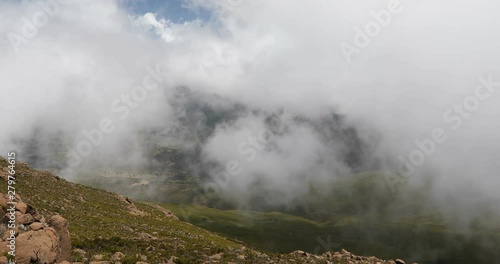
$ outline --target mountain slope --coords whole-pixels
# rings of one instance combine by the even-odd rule
[[[123,253],[122,263],[135,263],[142,260],[151,263],[167,263],[170,259],[176,263],[227,263],[231,261],[239,263],[348,263],[350,259],[356,263],[396,263],[392,261],[383,261],[373,257],[368,258],[356,256],[346,251],[333,254],[329,252],[319,256],[309,254],[302,251],[297,251],[287,254],[264,253],[248,248],[244,245],[190,224],[180,221],[169,211],[155,204],[138,202],[134,202],[121,195],[69,182],[54,175],[49,172],[32,170],[23,163],[17,163],[15,168],[16,172],[16,192],[22,197],[24,202],[36,208],[38,213],[46,217],[58,213],[68,220],[73,250],[71,260],[87,262],[94,256],[99,255],[105,260],[110,258],[117,252]],[[7,161],[0,156],[0,190],[7,190]]]

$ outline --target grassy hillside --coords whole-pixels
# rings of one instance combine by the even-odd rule
[[[221,210],[195,205],[162,204],[183,220],[225,236],[240,240],[262,249],[279,252],[289,252],[299,248],[311,252],[320,252],[345,248],[357,254],[366,255],[375,255],[385,258],[403,257],[411,261],[422,263],[485,263],[492,259],[500,259],[500,254],[496,249],[500,242],[500,218],[497,212],[489,210],[487,204],[478,205],[476,209],[483,212],[482,217],[476,217],[467,225],[456,225],[454,215],[459,216],[464,213],[451,210],[445,211],[432,205],[425,188],[420,189],[415,187],[403,186],[397,193],[389,192],[381,173],[362,173],[338,182],[327,191],[317,189],[311,190],[307,196],[302,199],[304,210],[297,210],[294,215],[288,213],[228,210]]]
[[[144,202],[134,202],[121,195],[69,182],[46,171],[31,170],[24,163],[16,163],[16,191],[26,203],[36,208],[38,212],[47,218],[54,214],[60,214],[69,221],[69,228],[73,249],[77,248],[86,251],[85,257],[73,252],[72,261],[84,261],[98,254],[108,261],[115,252],[122,252],[126,256],[120,261],[124,264],[133,263],[146,259],[148,263],[164,263],[171,259],[176,263],[231,263],[332,263],[336,264],[355,263],[391,263],[372,257],[368,258],[356,256],[348,252],[315,256],[300,251],[288,254],[258,251],[236,239],[246,236],[242,233],[228,238],[179,220],[168,211],[158,205]],[[300,228],[307,224],[315,226],[312,221],[279,213],[268,213],[261,216],[264,222],[268,218],[283,220],[289,218],[290,227]],[[7,190],[7,183],[4,178],[7,174],[7,161],[0,156],[0,189]],[[281,233],[284,245],[289,243],[286,233]],[[221,211],[205,208],[206,212],[211,212],[215,216]],[[236,221],[226,227],[237,226]],[[269,231],[277,227],[271,224]],[[246,230],[248,236],[253,231]],[[230,222],[231,215],[225,220]],[[266,232],[265,228],[258,232]],[[268,244],[269,249],[274,248]],[[236,232],[238,228],[232,228]],[[260,234],[264,238],[265,234]]]
[[[153,205],[145,203],[134,203],[133,206],[121,197],[116,194],[85,186],[71,183],[65,180],[54,176],[48,172],[41,172],[28,169],[25,164],[18,163],[16,167],[17,177],[16,190],[26,203],[30,204],[47,216],[58,212],[70,222],[69,228],[74,248],[80,248],[86,251],[89,257],[95,254],[110,255],[118,251],[130,256],[138,254],[146,255],[153,264],[174,256],[178,257],[180,262],[193,262],[219,252],[225,252],[229,256],[236,257],[236,252],[230,253],[236,249],[240,249],[241,245],[202,229],[166,216]],[[0,180],[0,189],[7,190],[6,180]],[[136,257],[131,257],[123,263],[135,263]],[[7,166],[6,161],[0,157],[0,164],[2,168]]]
[[[160,204],[185,221],[168,216],[158,205],[146,202],[133,202],[120,195],[94,188],[72,183],[43,171],[30,170],[25,164],[18,163],[16,168],[18,180],[15,188],[26,202],[32,205],[47,217],[57,212],[68,220],[73,247],[85,250],[88,258],[96,254],[102,254],[107,258],[119,251],[127,254],[122,263],[134,263],[145,255],[150,263],[159,263],[175,256],[177,263],[200,263],[212,256],[222,256],[217,262],[235,261],[239,263],[265,263],[271,261],[288,263],[290,261],[300,259],[303,255],[285,254],[298,249],[313,253],[328,251],[337,251],[344,248],[361,255],[375,255],[385,258],[403,258],[421,263],[485,263],[492,259],[500,259],[497,247],[500,243],[500,223],[498,213],[484,210],[484,216],[471,222],[471,227],[466,230],[451,227],[446,221],[453,212],[442,212],[430,206],[422,206],[426,201],[423,191],[416,189],[405,189],[399,194],[389,193],[380,182],[380,175],[375,173],[361,174],[337,183],[330,192],[316,189],[303,199],[305,210],[288,213],[271,211],[261,212],[257,211],[223,210],[188,204]],[[6,161],[0,157],[0,166],[5,174]],[[0,179],[0,188],[7,190],[6,182]],[[326,263],[321,259],[314,259],[313,263]],[[82,259],[75,253],[73,261]],[[300,262],[309,261],[309,257],[305,256]]]
[[[483,230],[472,232],[465,232],[461,230],[454,230],[440,224],[422,223],[417,222],[412,219],[384,219],[376,215],[347,215],[339,216],[338,220],[320,223],[296,216],[275,212],[256,212],[226,211],[198,206],[165,204],[164,206],[191,223],[225,236],[241,240],[259,248],[281,252],[288,252],[299,248],[311,252],[322,252],[326,250],[338,250],[343,247],[359,255],[375,255],[385,258],[403,257],[411,261],[417,261],[421,263],[485,263],[489,260],[500,257],[495,245],[500,245],[500,232],[490,232]]]
[[[231,201],[224,201],[222,197],[213,197],[208,205],[213,208],[190,204],[196,192],[197,184],[188,181],[170,180],[162,182],[151,180],[149,185],[131,186],[140,179],[122,179],[119,185],[112,185],[113,180],[109,178],[94,178],[92,182],[87,183],[114,191],[127,193],[141,200],[154,200],[158,202],[168,202],[162,205],[174,212],[180,219],[238,241],[252,245],[261,250],[284,253],[299,249],[311,252],[320,252],[345,248],[361,255],[375,255],[386,258],[402,257],[421,263],[469,263],[480,262],[499,257],[494,245],[500,244],[500,215],[484,204],[477,205],[477,210],[484,212],[465,224],[457,224],[464,214],[456,204],[445,210],[434,205],[431,196],[429,186],[420,186],[401,185],[396,193],[390,191],[382,173],[374,172],[367,172],[340,179],[329,186],[311,187],[309,192],[298,200],[296,208],[277,212],[270,210],[260,211],[219,210],[231,208]],[[152,193],[156,196],[147,196]]]
[[[279,212],[268,212],[246,211],[230,210],[226,211],[195,205],[186,205],[162,204],[167,208],[179,216],[181,220],[186,220],[196,225],[224,235],[228,237],[243,241],[264,250],[282,252],[290,252],[294,250],[301,249],[312,252],[316,247],[320,245],[316,238],[327,235],[324,228],[319,224],[308,219]],[[341,248],[336,247],[335,249],[339,250]]]

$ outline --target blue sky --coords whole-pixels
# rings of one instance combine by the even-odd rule
[[[153,13],[157,13],[159,18],[164,18],[176,23],[198,19],[206,21],[210,18],[210,12],[203,10],[192,10],[184,7],[185,5],[183,0],[125,0],[123,3],[125,7],[129,12],[137,15],[141,15],[149,12]]]

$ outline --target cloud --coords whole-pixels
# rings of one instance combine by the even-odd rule
[[[500,4],[494,1],[398,1],[402,8],[360,54],[353,54],[350,65],[338,45],[343,42],[353,43],[359,31],[388,5],[388,1],[372,1],[368,3],[320,1],[306,4],[301,1],[207,1],[193,0],[185,3],[189,8],[210,10],[212,16],[210,20],[175,23],[152,13],[130,14],[116,1],[66,1],[37,33],[18,46],[15,53],[7,34],[23,35],[27,20],[32,22],[35,14],[44,10],[37,2],[0,2],[0,79],[2,83],[1,119],[5,127],[0,134],[0,150],[19,149],[34,135],[41,141],[63,134],[65,144],[70,148],[84,138],[82,130],[96,128],[104,117],[117,118],[111,108],[112,102],[141,83],[148,66],[163,65],[165,82],[122,122],[116,121],[117,128],[86,162],[117,163],[142,162],[145,155],[141,133],[150,130],[172,131],[175,127],[193,127],[182,122],[182,115],[187,113],[205,127],[190,131],[214,131],[200,141],[204,162],[217,164],[218,169],[236,156],[238,145],[254,132],[266,126],[265,119],[285,107],[295,116],[309,121],[293,121],[287,132],[272,140],[272,146],[259,152],[254,161],[244,166],[244,172],[231,178],[227,191],[238,194],[256,182],[268,183],[268,192],[285,192],[282,202],[290,202],[309,180],[324,182],[352,171],[345,159],[346,149],[353,146],[331,131],[355,131],[370,157],[367,161],[381,160],[385,169],[396,170],[399,155],[407,155],[416,148],[415,140],[427,138],[436,127],[445,129],[449,137],[409,180],[418,182],[430,174],[439,191],[451,192],[467,183],[498,199],[494,186],[500,181],[496,174],[500,168],[493,158],[500,146],[497,136],[500,129],[498,96],[495,92],[488,100],[482,101],[479,109],[466,118],[459,130],[451,130],[442,114],[474,93],[479,76],[490,76],[500,82],[498,43],[499,18],[496,13]],[[241,104],[240,113],[211,127],[203,123],[210,119],[200,110],[204,104],[226,112]],[[199,109],[195,111],[187,105],[173,106],[172,101],[176,87],[188,87]],[[331,116],[332,112],[343,116],[343,121],[333,128],[325,128],[325,124],[336,121]]]

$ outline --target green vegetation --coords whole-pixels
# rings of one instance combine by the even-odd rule
[[[283,252],[290,252],[294,250],[300,249],[312,252],[319,244],[316,240],[316,236],[325,236],[325,229],[313,221],[293,215],[277,212],[238,211],[234,210],[225,211],[196,205],[184,205],[164,204],[164,206],[170,210],[182,220],[186,220],[196,225],[234,239],[243,241],[265,250]]]
[[[360,255],[374,255],[384,258],[395,258],[400,257],[421,263],[485,263],[492,259],[498,259],[500,254],[494,247],[500,244],[500,216],[495,212],[489,211],[487,206],[483,204],[484,217],[471,220],[471,226],[463,227],[450,222],[453,218],[453,211],[444,212],[429,206],[425,190],[403,186],[396,194],[387,190],[382,173],[365,173],[337,182],[330,191],[315,189],[302,199],[310,204],[303,204],[306,210],[292,210],[293,215],[288,213],[229,210],[222,210],[195,205],[162,204],[176,214],[180,219],[230,238],[236,239],[264,250],[280,252],[288,252],[299,249],[314,252],[344,248]]]
[[[247,263],[265,263],[260,252],[249,249],[240,249],[243,245],[267,252],[267,256],[275,260],[287,260],[290,255],[284,254],[299,249],[310,252],[337,251],[344,248],[358,255],[374,255],[384,258],[400,258],[421,263],[485,263],[500,257],[497,247],[500,243],[500,216],[486,204],[478,205],[479,216],[471,220],[465,227],[449,222],[460,213],[451,209],[445,212],[429,205],[425,185],[421,189],[404,186],[396,193],[388,191],[381,173],[363,173],[336,182],[332,186],[310,187],[310,191],[296,208],[281,212],[268,210],[260,211],[223,210],[190,204],[161,203],[186,223],[167,216],[156,205],[144,202],[132,203],[117,194],[69,182],[54,176],[50,172],[29,170],[24,164],[16,164],[17,180],[16,189],[26,202],[36,208],[46,217],[58,213],[69,220],[73,247],[85,250],[88,258],[96,254],[102,254],[107,258],[118,251],[127,255],[122,263],[135,263],[143,254],[151,264],[176,256],[176,263],[198,263],[212,255],[223,252],[221,261],[235,260],[241,254],[245,254]],[[163,183],[159,188],[170,188],[170,197],[177,197],[178,201],[189,200],[195,188],[193,183],[172,180]],[[5,180],[0,180],[0,188],[7,189]],[[5,160],[0,158],[1,167],[7,166]],[[78,261],[82,258],[75,254],[72,261]],[[140,185],[137,190],[145,187]]]
[[[304,260],[305,256],[267,252],[267,254],[255,250],[232,238],[227,238],[167,215],[167,211],[157,205],[149,203],[132,202],[125,197],[117,194],[78,184],[71,183],[54,175],[47,171],[30,170],[24,163],[16,163],[16,191],[26,203],[36,208],[38,212],[48,219],[51,215],[60,214],[69,221],[69,229],[73,248],[83,249],[87,254],[82,257],[77,253],[73,252],[71,261],[81,261],[85,259],[89,259],[94,255],[103,255],[103,260],[109,260],[114,252],[122,252],[126,256],[121,260],[123,264],[135,263],[146,258],[148,263],[160,263],[170,259],[178,263],[202,263],[215,255],[217,262],[224,263],[231,261],[239,263],[267,263],[271,260],[281,263],[297,262],[302,263],[311,263],[310,260]],[[0,173],[8,165],[4,158],[0,157]],[[7,191],[7,183],[4,178],[0,176],[0,187]],[[325,259],[314,260],[314,263],[326,263]],[[345,263],[345,261],[339,261],[334,264]]]
[[[109,256],[118,251],[122,252],[128,256],[145,255],[151,263],[159,263],[159,261],[168,259],[172,256],[178,257],[180,263],[197,263],[203,256],[223,252],[230,256],[235,256],[235,249],[239,249],[242,245],[187,223],[170,218],[150,204],[142,203],[135,203],[136,209],[145,214],[144,216],[133,214],[128,203],[115,194],[82,185],[70,183],[63,179],[57,178],[48,172],[41,172],[30,170],[23,164],[18,163],[16,167],[17,177],[16,190],[25,202],[37,208],[39,212],[47,218],[56,213],[60,214],[68,220],[73,247],[85,250],[89,259],[93,254],[103,254]],[[0,180],[0,188],[7,190],[7,184],[5,180]],[[6,166],[5,160],[0,159],[0,163],[2,167]],[[79,257],[75,255],[73,260],[77,261]],[[210,248],[208,252],[201,249]]]

